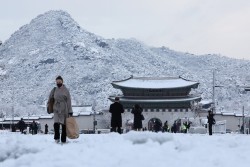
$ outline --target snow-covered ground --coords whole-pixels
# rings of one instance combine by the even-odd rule
[[[211,136],[194,134],[176,134],[162,133],[140,132],[131,132],[126,134],[120,135],[114,133],[93,135],[81,135],[79,139],[71,140],[66,144],[58,144],[54,143],[52,135],[22,135],[17,133],[13,133],[0,131],[0,166],[3,167],[83,167],[141,167],[191,167],[245,167],[249,165],[250,161],[249,157],[250,153],[250,136],[246,135],[233,134],[215,135]]]

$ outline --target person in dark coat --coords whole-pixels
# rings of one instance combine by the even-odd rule
[[[242,124],[240,130],[241,133],[244,134],[244,124]]]
[[[23,134],[23,132],[26,126],[24,120],[23,122],[23,118],[20,118],[22,119],[18,122],[17,126],[18,124],[18,128],[19,128],[21,133]]]
[[[134,113],[134,118],[133,129],[137,131],[140,131],[142,128],[142,113],[143,109],[137,104],[136,103],[131,112],[133,115]]]
[[[168,122],[167,120],[164,124],[163,128],[163,132],[169,132],[169,127]]]
[[[177,125],[176,121],[175,121],[171,128],[171,132],[174,133],[178,132],[177,131]]]
[[[45,128],[45,134],[48,134],[48,125],[46,123]]]
[[[109,111],[111,114],[111,132],[117,132],[121,134],[122,121],[122,117],[121,113],[124,113],[124,109],[122,104],[119,103],[119,97],[115,97],[115,101],[112,105],[111,103]]]
[[[32,135],[37,134],[38,127],[35,121],[33,121],[31,125]]]
[[[209,109],[207,118],[208,120],[209,134],[210,135],[212,135],[212,125],[215,124],[214,114],[213,114],[211,110],[210,111]]]
[[[157,132],[161,131],[162,129],[162,124],[160,122],[156,121],[155,120],[154,127],[154,131]]]

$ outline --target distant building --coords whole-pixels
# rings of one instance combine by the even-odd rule
[[[120,99],[120,101],[124,107],[129,109],[135,104],[139,104],[145,109],[162,109],[170,111],[174,111],[178,110],[187,111],[191,108],[191,103],[196,101],[196,102],[201,100],[201,96],[191,95],[189,94],[192,88],[194,89],[198,87],[199,83],[187,80],[180,77],[178,78],[159,78],[139,77],[137,78],[131,77],[127,79],[120,81],[116,81],[112,82],[113,87],[122,91],[123,95],[117,95]],[[116,96],[110,96],[109,98],[113,103]]]
[[[101,127],[108,128],[105,120],[103,120],[103,114],[100,112],[94,112],[92,109],[92,105],[78,106],[73,106],[75,105],[72,106],[73,110],[73,115],[77,122],[80,130],[93,130],[93,126],[94,116],[97,121],[98,121],[98,125],[97,128]],[[33,120],[38,124],[43,132],[45,128],[45,124],[47,124],[49,128],[49,132],[51,129],[53,132],[53,125],[54,123],[53,114],[46,114],[44,115],[37,115],[17,117],[10,117],[0,118],[0,129],[10,129],[11,125],[14,124],[16,125],[21,119],[22,117],[26,125],[31,124]],[[45,106],[41,106],[44,107],[45,109]]]
[[[166,121],[172,124],[176,120],[182,118],[187,118],[193,116],[193,112],[187,112],[191,110],[193,104],[200,101],[201,97],[197,95],[190,95],[191,89],[195,89],[198,88],[199,82],[190,81],[180,77],[176,78],[164,77],[132,77],[124,80],[112,82],[112,86],[117,89],[120,89],[123,95],[115,95],[108,97],[113,103],[116,96],[120,97],[120,103],[123,105],[127,112],[125,113],[127,120],[132,119],[132,115],[130,111],[135,104],[139,104],[143,108],[145,119],[143,122],[144,127],[150,128],[153,123],[157,122],[162,124]]]

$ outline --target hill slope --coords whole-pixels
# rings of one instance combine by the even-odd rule
[[[62,75],[68,88],[69,88],[75,104],[89,104],[96,100],[97,108],[107,107],[109,104],[107,97],[112,94],[121,93],[117,90],[113,89],[110,83],[114,80],[118,80],[127,78],[131,75],[138,76],[180,76],[200,82],[200,87],[197,91],[205,99],[211,98],[212,86],[212,73],[211,69],[216,68],[216,84],[224,85],[224,88],[218,88],[216,96],[219,107],[223,108],[228,111],[240,111],[240,107],[248,102],[248,95],[238,87],[248,83],[248,74],[250,61],[239,60],[223,57],[216,55],[208,55],[198,56],[187,53],[176,52],[164,47],[158,48],[152,48],[134,39],[105,39],[89,32],[83,29],[71,18],[69,14],[63,11],[49,11],[37,17],[14,33],[9,39],[0,46],[0,65],[1,93],[0,97],[2,112],[9,111],[13,102],[15,105],[15,113],[23,114],[28,113],[38,112],[37,106],[42,104],[46,101],[49,91],[54,87],[54,80],[57,75]]]

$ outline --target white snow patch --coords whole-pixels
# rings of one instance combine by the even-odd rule
[[[169,141],[173,140],[173,138],[171,134],[168,134],[160,135],[156,133],[146,132],[143,133],[139,132],[131,132],[129,133],[125,136],[123,137],[127,140],[132,141],[133,144],[144,144],[148,142],[149,141],[157,142],[161,144],[162,144]]]
[[[97,49],[93,47],[91,47],[90,50],[92,53],[99,53],[98,49]]]
[[[116,133],[102,134],[82,134],[77,140],[71,140],[66,144],[56,144],[53,139],[53,135],[23,135],[19,133],[12,133],[4,131],[0,133],[0,166],[7,167],[14,167],[18,166],[23,167],[52,167],[57,166],[64,167],[69,166],[80,167],[84,166],[93,167],[107,167],[111,166],[128,167],[140,166],[145,167],[153,167],[151,166],[164,167],[168,166],[175,167],[183,166],[188,167],[209,167],[213,166],[226,167],[246,167],[249,163],[249,158],[250,150],[248,147],[250,144],[249,136],[232,134],[219,135],[207,136],[209,135],[156,133],[148,132],[132,132],[120,135]]]
[[[33,50],[28,53],[29,55],[33,55],[38,54],[40,50],[38,49],[34,49],[36,50]]]
[[[0,75],[5,75],[7,71],[2,69],[1,67],[0,69]]]
[[[76,43],[78,46],[85,47],[86,47],[85,43],[83,42],[78,42]]]

